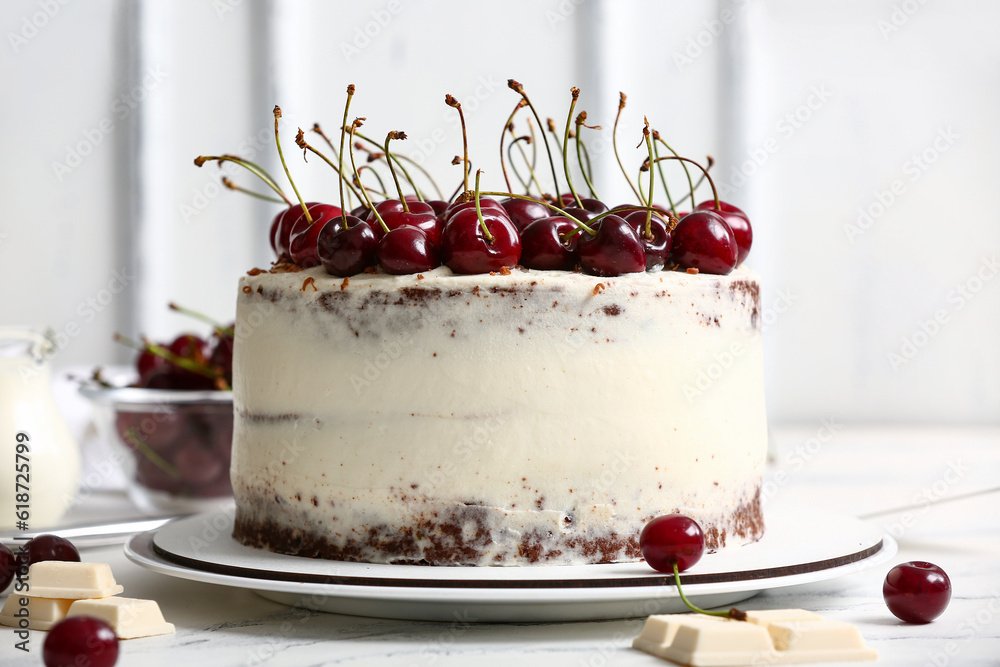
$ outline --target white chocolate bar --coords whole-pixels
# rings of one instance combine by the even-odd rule
[[[173,633],[175,629],[173,624],[165,622],[157,602],[151,600],[117,597],[111,597],[102,599],[83,599],[75,601],[69,609],[68,616],[86,615],[98,618],[105,621],[112,627],[119,639],[127,639]]]
[[[65,618],[73,600],[65,599],[30,597],[22,596],[16,593],[10,593],[0,613],[0,624],[20,629],[41,630],[46,631]]]
[[[103,598],[118,594],[123,591],[123,586],[117,585],[108,563],[92,563],[53,561],[42,561],[30,565],[28,576],[28,591],[23,594],[29,597],[68,599]]]
[[[640,635],[632,642],[635,648],[689,667],[720,667],[754,664],[791,664],[825,662],[876,660],[876,652],[867,648],[857,628],[845,622],[827,620],[806,610],[770,610],[748,613],[747,622],[697,614],[677,614],[649,616]]]

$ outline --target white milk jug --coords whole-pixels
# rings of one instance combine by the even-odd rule
[[[0,528],[37,532],[54,525],[72,504],[77,491],[80,468],[80,455],[77,445],[57,407],[52,393],[50,358],[55,349],[53,341],[41,331],[16,327],[0,327]]]

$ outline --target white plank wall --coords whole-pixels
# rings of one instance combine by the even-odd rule
[[[248,267],[267,263],[266,229],[277,208],[222,189],[216,167],[194,168],[191,160],[200,153],[241,152],[264,163],[284,183],[273,148],[273,104],[283,106],[283,146],[297,182],[307,198],[336,200],[336,180],[317,158],[305,164],[294,147],[295,128],[318,121],[333,135],[339,123],[348,82],[359,86],[351,116],[367,116],[366,133],[381,141],[389,129],[404,129],[411,138],[397,147],[423,159],[448,193],[456,186],[461,171],[448,163],[462,147],[454,112],[442,102],[446,92],[464,101],[473,159],[491,187],[503,184],[497,157],[498,132],[517,99],[505,80],[520,79],[543,115],[564,123],[571,85],[583,88],[578,108],[605,129],[591,138],[601,196],[613,202],[629,198],[608,143],[620,89],[629,95],[619,143],[635,165],[643,114],[681,152],[699,159],[711,153],[726,197],[749,210],[756,240],[748,263],[763,275],[769,412],[773,421],[1000,423],[1000,283],[994,258],[1000,246],[997,146],[1000,142],[1000,5],[985,0],[800,3],[789,0],[552,0],[470,4],[459,1],[378,0],[351,3],[308,0],[98,0],[85,3],[13,0],[0,4],[0,72],[4,101],[0,108],[0,323],[44,323],[68,333],[58,364],[104,362],[127,357],[110,342],[111,331],[167,337],[186,324],[165,309],[172,299],[226,319],[232,317],[236,280]],[[66,173],[56,168],[76,150],[88,152]],[[129,283],[113,294],[110,287],[123,266]],[[254,185],[250,177],[232,169],[238,183]]]

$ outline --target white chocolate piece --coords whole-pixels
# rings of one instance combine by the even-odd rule
[[[30,597],[22,596],[16,593],[10,593],[0,613],[0,624],[16,628],[47,631],[54,625],[65,618],[73,600],[65,599]]]
[[[806,610],[769,610],[761,612],[749,612],[747,622],[697,614],[658,615],[649,617],[641,633],[633,642],[633,648],[691,667],[721,667],[754,664],[794,664],[823,662],[876,660],[876,652],[867,648],[857,628],[845,622],[827,620]]]
[[[165,621],[157,602],[151,600],[117,597],[100,599],[76,600],[69,609],[68,616],[85,615],[95,617],[104,621],[112,627],[119,639],[127,639],[174,633],[174,625]]]
[[[42,561],[30,565],[28,576],[28,591],[23,594],[28,597],[70,599],[104,598],[123,592],[123,586],[117,585],[108,563],[92,563],[53,561]]]

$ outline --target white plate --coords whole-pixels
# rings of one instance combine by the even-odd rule
[[[497,567],[444,567],[352,563],[280,555],[244,546],[231,538],[233,507],[181,519],[134,537],[124,546],[127,558],[150,570],[185,579],[251,589],[266,598],[292,606],[352,615],[421,620],[476,622],[545,622],[626,618],[685,611],[671,577],[658,574],[643,563],[572,566]],[[767,589],[827,580],[854,573],[890,559],[897,552],[893,538],[856,518],[819,509],[767,507],[765,536],[758,543],[708,555],[681,576],[685,595],[697,605],[708,608],[731,605]]]

